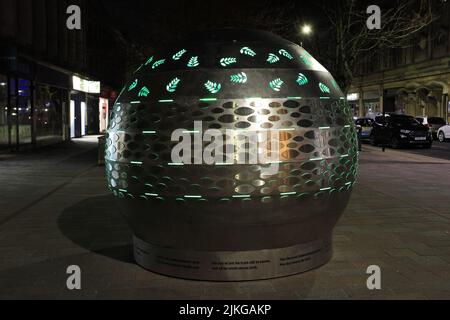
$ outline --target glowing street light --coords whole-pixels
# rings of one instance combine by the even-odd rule
[[[310,25],[306,24],[302,26],[301,31],[303,35],[310,35],[312,32],[312,27]]]
[[[300,45],[301,47],[305,46],[303,44],[303,40],[305,40],[311,35],[313,31],[312,26],[308,24],[304,24],[300,29],[300,32],[302,36],[300,36],[301,40]]]

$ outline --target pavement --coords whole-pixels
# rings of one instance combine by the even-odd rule
[[[112,197],[107,190],[102,167],[97,166],[96,137],[88,137],[67,145],[0,158],[0,299],[216,299],[220,300],[257,299],[289,300],[296,299],[450,299],[450,161],[391,149],[383,153],[377,148],[365,145],[361,154],[360,176],[349,205],[334,234],[334,257],[330,263],[316,270],[292,277],[263,281],[232,283],[199,282],[171,278],[149,272],[136,265],[132,258],[131,232],[112,201]],[[82,289],[71,291],[66,288],[67,268],[71,265],[78,265],[82,272]],[[371,264],[381,267],[381,290],[369,290],[366,283],[369,276],[366,272]]]

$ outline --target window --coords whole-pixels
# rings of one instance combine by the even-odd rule
[[[428,119],[428,123],[430,124],[437,125],[441,125],[445,126],[446,125],[446,121],[442,118],[436,117],[432,117]]]
[[[8,132],[8,111],[7,106],[8,100],[7,77],[0,74],[0,149],[7,147],[9,143]]]
[[[37,85],[36,88],[35,115],[36,113],[36,138],[38,144],[47,144],[60,141],[62,140],[62,112],[63,96],[62,94],[63,90],[44,85]]]

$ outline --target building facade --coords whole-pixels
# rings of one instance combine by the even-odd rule
[[[384,111],[400,113],[415,116],[441,117],[449,121],[450,106],[449,102],[450,74],[450,7],[447,3],[439,14],[439,19],[435,20],[430,26],[417,34],[409,46],[403,48],[385,49],[374,57],[362,59],[358,64],[355,72],[356,76],[349,92],[348,100],[353,107],[356,116],[373,116]]]
[[[107,116],[109,103],[117,97],[115,89],[122,86],[126,56],[125,45],[117,41],[113,30],[105,20],[101,8],[97,7],[96,1],[78,0],[71,1],[61,0],[1,0],[0,5],[0,150],[16,150],[27,147],[36,147],[65,141],[88,134],[96,134],[106,129],[104,121]],[[69,16],[66,12],[69,5],[77,5],[81,8],[82,30],[69,30],[65,24]]]

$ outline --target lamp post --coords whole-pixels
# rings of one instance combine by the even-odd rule
[[[301,28],[300,32],[302,36],[302,38],[304,37],[308,37],[312,34],[313,30],[311,25],[308,24],[304,24]],[[303,39],[300,44],[303,48]]]

